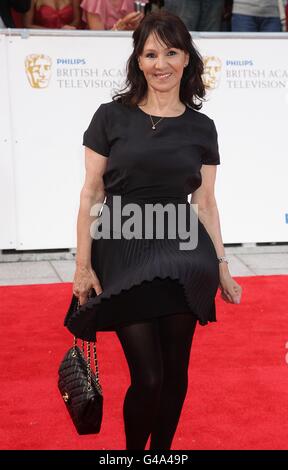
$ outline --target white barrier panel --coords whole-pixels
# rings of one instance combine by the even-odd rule
[[[118,39],[103,37],[34,37],[24,40],[19,37],[12,37],[10,45],[10,85],[12,101],[12,116],[16,139],[18,143],[15,153],[17,165],[16,177],[18,233],[19,247],[27,249],[72,247],[76,245],[76,221],[81,185],[83,181],[84,151],[82,144],[82,135],[100,102],[110,100],[112,86],[119,86],[124,76],[123,65],[129,52],[131,42],[129,38]]]
[[[288,125],[288,41],[283,39],[200,39],[199,47],[206,60],[207,73],[216,87],[210,94],[209,101],[202,110],[214,118],[218,129],[222,163],[217,183],[217,192],[221,216],[224,241],[228,243],[261,242],[277,242],[288,241],[288,187],[287,183],[288,161],[287,131]]]
[[[0,248],[14,249],[17,245],[16,238],[16,213],[15,194],[14,171],[14,166],[12,148],[13,145],[11,131],[11,116],[9,104],[8,85],[8,78],[7,55],[6,51],[7,46],[6,37],[0,34],[0,119],[0,207]]]
[[[110,100],[114,90],[120,87],[125,76],[125,64],[131,50],[131,37],[83,37],[31,36],[25,40],[18,36],[9,38],[9,60],[10,90],[14,138],[17,143],[14,147],[16,168],[17,249],[63,248],[76,246],[76,219],[79,202],[79,196],[84,174],[84,151],[82,145],[82,135],[99,104]],[[212,38],[199,38],[195,41],[206,60],[206,78],[214,88],[209,94],[209,100],[202,110],[214,119],[218,130],[222,164],[218,169],[217,192],[224,243],[287,241],[288,190],[284,180],[288,172],[286,134],[287,124],[288,42],[281,39],[217,39]],[[1,248],[6,248],[4,239]]]

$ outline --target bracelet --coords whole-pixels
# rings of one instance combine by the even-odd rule
[[[226,256],[220,256],[222,257],[218,257],[218,260],[219,264],[224,262],[228,264],[229,262]]]

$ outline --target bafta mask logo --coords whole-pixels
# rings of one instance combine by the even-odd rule
[[[28,80],[32,88],[36,88],[41,89],[48,87],[50,79],[51,73],[52,64],[52,60],[49,56],[42,54],[31,54],[26,57],[25,62],[25,69]]]
[[[208,89],[214,89],[218,87],[220,82],[221,75],[222,63],[220,59],[218,57],[214,56],[206,56],[203,58],[204,66],[204,72],[202,78],[203,78],[204,86]]]

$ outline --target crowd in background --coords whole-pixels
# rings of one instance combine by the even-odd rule
[[[287,31],[288,0],[145,0],[141,1],[127,0],[0,0],[0,28],[13,27],[43,29],[65,29],[118,30],[135,30],[144,15],[154,10],[163,8],[180,16],[186,25],[189,31],[209,31],[256,32],[276,32]]]

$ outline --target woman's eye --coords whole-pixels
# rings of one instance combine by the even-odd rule
[[[177,52],[173,50],[169,51],[168,51],[167,55],[169,56],[173,56],[177,54]],[[155,54],[153,53],[147,53],[145,57],[148,58],[155,58]]]

